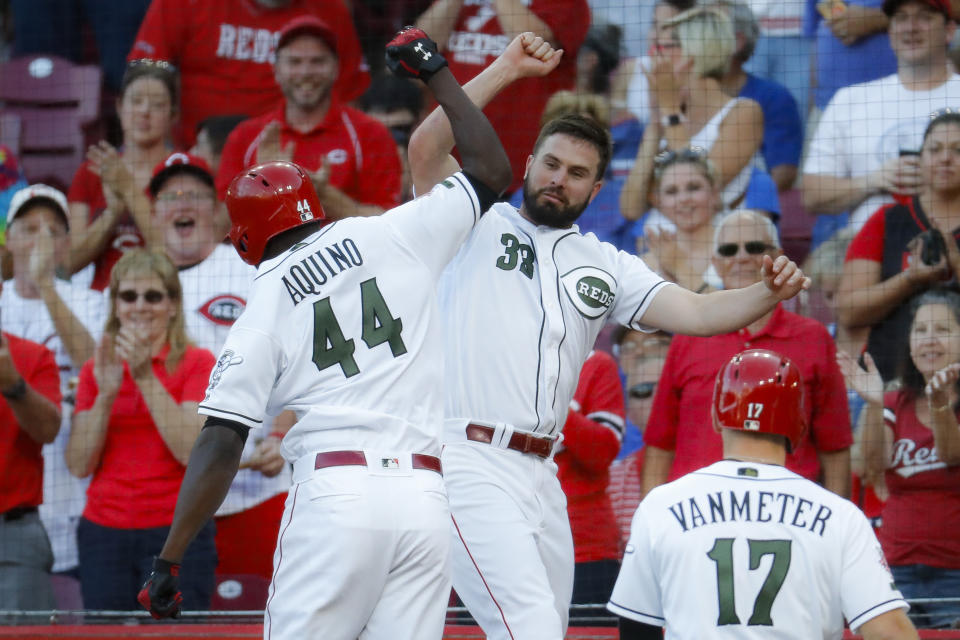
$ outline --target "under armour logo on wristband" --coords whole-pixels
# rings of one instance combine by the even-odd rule
[[[413,49],[422,55],[424,61],[429,60],[432,56],[432,52],[426,51],[423,47],[423,43],[418,43]]]

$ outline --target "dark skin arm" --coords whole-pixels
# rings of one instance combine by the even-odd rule
[[[448,68],[444,67],[434,74],[427,83],[451,124],[456,146],[460,152],[463,170],[499,194],[511,184],[512,176],[510,162],[500,140],[492,126],[482,112],[469,98],[458,83]]]
[[[203,428],[192,449],[178,498],[171,528],[159,557],[179,565],[189,544],[200,530],[212,517],[223,501],[238,469],[245,440],[233,429],[217,424]]]

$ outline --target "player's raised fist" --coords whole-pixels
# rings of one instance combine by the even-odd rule
[[[419,79],[426,82],[438,71],[447,65],[445,58],[439,53],[436,43],[427,36],[422,30],[412,27],[406,27],[397,34],[386,46],[386,63],[393,73],[398,76]]]
[[[179,587],[179,579],[180,565],[155,557],[153,564],[153,570],[138,594],[137,601],[156,619],[179,618],[183,599]]]

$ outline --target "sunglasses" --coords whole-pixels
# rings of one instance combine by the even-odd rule
[[[661,152],[655,157],[654,162],[655,167],[661,168],[674,163],[681,162],[689,162],[706,163],[709,156],[708,152],[704,148],[697,146],[693,146],[674,150],[668,150]]]
[[[746,253],[753,256],[762,255],[773,247],[762,241],[748,241],[742,245]],[[723,257],[733,257],[737,255],[741,245],[734,243],[726,243],[717,246],[717,253]]]
[[[213,192],[197,192],[169,191],[161,193],[156,196],[156,202],[164,204],[170,204],[181,201],[193,204],[208,200],[212,201],[216,198]]]
[[[656,386],[657,382],[642,382],[632,386],[629,390],[629,395],[631,398],[642,399],[647,399],[652,396]]]
[[[134,290],[123,290],[117,293],[117,297],[125,303],[134,303],[142,296],[148,304],[157,304],[164,300],[167,294],[161,290],[151,289],[141,293]]]

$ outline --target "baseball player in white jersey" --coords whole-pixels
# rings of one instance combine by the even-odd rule
[[[737,354],[719,371],[713,397],[713,425],[723,438],[725,459],[654,489],[643,499],[633,518],[630,538],[608,608],[621,617],[621,639],[662,638],[662,626],[668,639],[734,638],[837,639],[843,637],[844,619],[867,640],[903,640],[919,637],[904,612],[909,608],[896,588],[879,543],[867,519],[854,504],[783,467],[786,455],[804,436],[803,385],[799,368],[787,358],[771,351],[756,349]]]
[[[443,108],[451,113],[465,172],[452,174],[427,195],[373,218],[347,218],[320,227],[324,215],[308,175],[291,163],[271,163],[246,170],[235,178],[227,194],[234,245],[247,262],[260,265],[247,307],[230,331],[200,409],[208,418],[189,461],[170,534],[138,599],[158,618],[178,614],[177,563],[190,539],[216,509],[236,471],[245,434],[286,407],[295,411],[299,419],[283,440],[283,455],[294,464],[294,484],[289,494],[274,558],[274,572],[263,633],[270,639],[440,638],[449,592],[449,514],[439,459],[443,382],[439,321],[434,291],[441,272],[485,210],[511,179],[508,159],[491,125],[460,89],[432,42],[419,30],[409,28],[387,45],[388,63],[395,72],[424,79]]]
[[[487,212],[444,275],[439,293],[444,321],[447,384],[443,460],[452,516],[454,588],[490,639],[560,640],[565,634],[572,591],[574,555],[565,502],[552,457],[582,365],[605,322],[613,321],[642,330],[654,327],[678,333],[709,335],[740,329],[810,284],[789,259],[764,257],[763,281],[747,288],[701,295],[664,281],[639,259],[578,231],[573,223],[599,189],[612,149],[608,131],[592,119],[576,115],[559,118],[545,125],[527,162],[523,203],[519,210],[500,202]],[[561,54],[530,33],[518,36],[497,61],[464,88],[481,107],[512,78],[549,72]],[[448,153],[452,142],[447,118],[435,110],[413,134],[408,152],[416,191],[422,194],[458,164]]]

